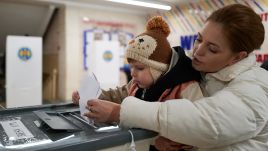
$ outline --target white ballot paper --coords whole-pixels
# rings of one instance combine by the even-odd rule
[[[94,121],[83,115],[85,113],[90,111],[86,108],[87,104],[87,101],[92,99],[96,99],[100,96],[101,92],[101,90],[100,85],[95,76],[94,73],[90,72],[86,74],[85,74],[81,81],[79,93],[80,97],[79,103],[80,111],[82,117],[90,123],[88,124],[94,124]]]

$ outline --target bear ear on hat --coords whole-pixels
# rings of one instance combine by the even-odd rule
[[[155,16],[153,17],[147,22],[147,26],[146,27],[147,31],[153,31],[151,30],[155,31],[160,32],[166,36],[167,38],[170,33],[170,29],[168,25],[165,21],[161,16]]]

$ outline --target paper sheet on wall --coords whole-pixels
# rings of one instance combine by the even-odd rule
[[[88,118],[85,115],[84,117],[84,113],[88,112],[88,109],[86,108],[87,104],[87,101],[92,99],[96,99],[100,96],[101,92],[101,90],[100,85],[95,76],[92,72],[90,72],[83,76],[82,80],[81,81],[79,92],[80,98],[79,104],[81,116],[91,124],[95,123],[94,122],[93,120]]]

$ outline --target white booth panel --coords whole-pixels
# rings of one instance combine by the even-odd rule
[[[6,63],[6,104],[7,108],[13,107],[17,107],[37,105],[42,105],[42,37],[12,36],[7,36]]]

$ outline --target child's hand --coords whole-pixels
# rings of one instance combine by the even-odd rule
[[[175,142],[161,136],[159,137],[155,140],[155,147],[160,151],[179,151],[181,149],[185,149],[186,145]]]
[[[94,121],[101,122],[118,122],[119,120],[120,108],[120,104],[114,103],[109,101],[94,99],[93,100],[89,100],[87,103],[87,107],[89,110],[90,111],[84,114],[84,115],[94,120]]]
[[[74,91],[72,94],[72,102],[75,104],[79,104],[80,97],[78,91]]]

